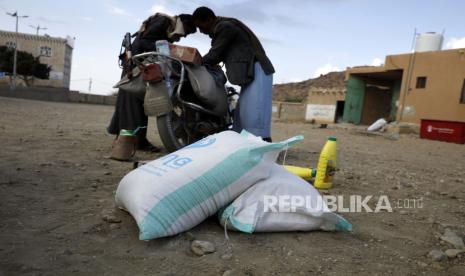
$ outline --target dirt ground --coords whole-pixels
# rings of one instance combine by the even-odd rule
[[[302,133],[306,139],[288,152],[285,163],[296,165],[316,165],[318,154],[329,135],[338,136],[338,172],[330,195],[373,195],[375,199],[386,194],[392,204],[393,212],[366,213],[342,213],[353,225],[353,233],[300,232],[253,234],[229,232],[229,246],[225,245],[224,231],[214,218],[208,219],[187,233],[147,242],[138,240],[138,228],[130,215],[114,208],[114,193],[121,178],[132,169],[132,163],[119,162],[108,159],[112,137],[104,132],[114,108],[107,106],[54,103],[5,98],[0,98],[0,194],[0,275],[224,275],[349,275],[465,275],[465,254],[435,262],[428,254],[433,249],[446,250],[454,247],[439,238],[447,227],[463,238],[465,231],[465,146],[419,139],[416,135],[401,135],[399,139],[362,135],[354,127],[330,126],[324,130],[308,124],[274,122],[273,127],[273,139],[278,140]],[[216,244],[216,252],[199,258],[189,250],[192,237]],[[109,223],[103,220],[103,213],[113,211],[121,223]],[[422,208],[407,208],[404,199],[422,199]],[[157,145],[161,145],[152,120],[149,127],[150,139]],[[167,153],[149,155],[139,152],[136,157],[142,160],[154,159]]]

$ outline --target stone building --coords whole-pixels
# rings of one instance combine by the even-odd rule
[[[74,46],[74,39],[70,37],[64,38],[52,37],[48,35],[41,35],[18,33],[17,38],[17,47],[18,51],[25,51],[30,53],[35,56],[39,56],[41,62],[51,66],[50,76],[48,80],[34,79],[34,86],[45,86],[61,88],[70,88],[70,79],[72,59],[72,53]],[[15,47],[16,33],[7,31],[0,30],[0,45],[4,45],[10,47]],[[0,78],[0,84],[9,84],[9,77]],[[17,86],[25,85],[18,77],[17,82]]]
[[[306,121],[310,121],[318,123],[336,123],[341,121],[344,113],[344,109],[346,90],[345,88],[330,88],[312,87],[309,89],[306,107],[305,118]]]

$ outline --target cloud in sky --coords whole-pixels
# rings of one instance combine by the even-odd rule
[[[156,3],[152,5],[149,11],[150,14],[154,14],[158,12],[165,13],[171,15],[175,15],[183,13],[191,14],[198,5],[197,3],[191,2],[186,3],[184,2],[176,1],[158,0],[160,1],[156,1]]]
[[[320,75],[324,75],[330,72],[339,71],[341,71],[338,67],[328,63],[316,69],[312,77],[312,78],[316,78],[320,76]]]
[[[465,37],[461,38],[457,38],[453,37],[446,43],[446,48],[448,49],[452,49],[465,48]]]
[[[150,9],[150,13],[152,14],[159,13],[165,13],[170,15],[174,15],[174,14],[164,3],[162,4],[157,4],[153,5]]]
[[[61,24],[65,25],[69,23],[63,20],[60,20],[48,18],[42,17],[36,17],[36,20],[44,22],[50,24]]]
[[[108,4],[107,6],[108,10],[109,13],[114,15],[123,16],[129,16],[130,14],[125,10],[112,4]]]
[[[383,60],[382,60],[379,58],[374,58],[371,64],[371,66],[381,66],[383,64]]]
[[[94,21],[94,19],[90,17],[87,17],[83,16],[78,18],[84,21],[88,21],[89,22]]]

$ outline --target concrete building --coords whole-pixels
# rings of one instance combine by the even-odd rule
[[[344,104],[346,93],[346,89],[340,88],[324,88],[312,87],[309,91],[307,101],[305,115],[305,120],[307,121],[319,123],[332,123],[339,122],[342,120],[344,109]]]
[[[383,66],[375,67],[357,67],[348,69],[346,73],[347,87],[343,121],[358,124],[370,124],[382,117],[391,117],[396,120],[402,122],[418,124],[424,119],[465,122],[465,49],[455,49],[451,50],[418,52],[408,54],[392,55],[387,56]]]
[[[64,38],[51,37],[47,35],[36,35],[32,34],[18,33],[17,38],[17,49],[20,51],[25,51],[30,53],[35,56],[40,56],[40,61],[51,66],[50,76],[48,80],[34,79],[34,86],[46,86],[62,88],[69,88],[70,84],[70,80],[72,57],[72,53],[74,46],[74,39],[70,37]],[[14,32],[4,31],[0,30],[0,45],[11,47],[15,47],[16,33]],[[0,78],[0,84],[9,84],[9,77]],[[18,77],[17,81],[19,86],[24,85]]]

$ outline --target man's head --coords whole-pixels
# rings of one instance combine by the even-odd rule
[[[213,28],[215,24],[217,18],[213,11],[207,7],[202,6],[198,8],[194,11],[193,16],[194,24],[199,28],[200,32],[204,33],[205,34],[209,34],[209,35],[213,33]]]
[[[194,23],[194,19],[192,15],[188,14],[180,14],[179,17],[183,24],[185,33],[187,35],[191,34],[196,32],[196,27]]]
[[[193,20],[193,16],[189,14],[179,14],[178,17],[182,23],[184,32],[175,32],[175,33],[171,35],[170,39],[172,42],[176,42],[180,40],[180,38],[185,37],[188,35],[196,32],[196,27]]]

